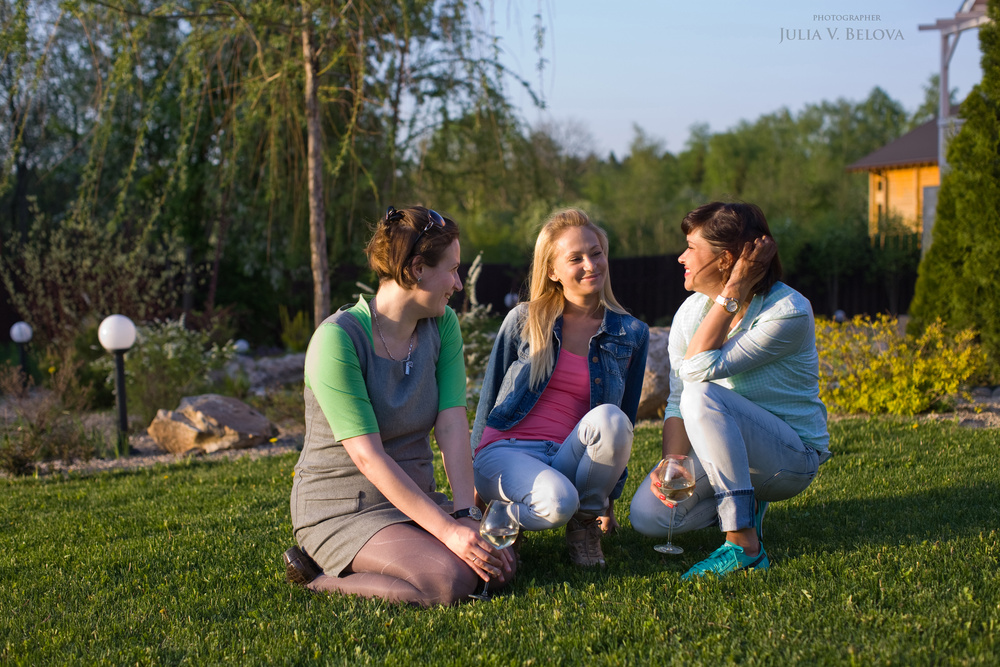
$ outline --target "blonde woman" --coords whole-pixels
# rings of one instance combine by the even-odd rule
[[[482,499],[506,499],[518,504],[523,528],[537,531],[567,525],[566,536],[571,561],[580,566],[604,566],[599,518],[607,514],[611,500],[622,493],[648,348],[648,326],[626,313],[614,296],[608,275],[608,236],[580,210],[570,209],[555,213],[544,225],[536,241],[530,280],[530,299],[509,312],[496,338],[484,380],[473,433],[475,487]]]

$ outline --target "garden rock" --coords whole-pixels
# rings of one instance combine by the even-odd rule
[[[669,327],[650,327],[648,352],[641,395],[637,413],[637,419],[650,419],[661,418],[669,393],[669,386],[670,364],[667,346],[669,331]]]
[[[235,378],[242,374],[246,377],[249,383],[249,392],[256,395],[264,395],[267,389],[277,386],[303,382],[305,353],[296,353],[273,357],[264,357],[257,359],[241,355],[230,361],[225,368],[226,375],[231,378]]]
[[[259,446],[278,435],[278,428],[260,413],[238,399],[214,394],[205,394],[191,397],[184,397],[176,411],[160,410],[148,429],[148,433],[162,449],[173,454],[208,453],[230,449],[241,449]]]
[[[992,396],[993,390],[989,387],[977,387],[972,390],[971,394],[974,401],[979,402],[987,402],[992,400]]]

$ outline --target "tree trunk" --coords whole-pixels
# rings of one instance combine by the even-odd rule
[[[182,292],[182,313],[190,318],[190,314],[194,306],[195,275],[196,271],[194,265],[192,248],[190,243],[185,243],[184,250],[184,278]]]
[[[322,178],[321,135],[318,102],[318,87],[315,77],[315,57],[312,39],[310,13],[307,2],[302,2],[303,21],[302,34],[303,61],[304,65],[307,136],[307,172],[309,199],[309,219],[312,275],[314,286],[313,307],[314,327],[324,320],[330,313],[330,297],[327,240],[325,226],[325,207]]]
[[[205,306],[205,312],[209,320],[213,317],[219,277],[221,266],[221,259],[230,221],[228,210],[228,189],[222,195],[217,224],[217,239],[208,291]]]

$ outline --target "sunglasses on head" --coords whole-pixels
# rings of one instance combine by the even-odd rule
[[[428,213],[429,221],[423,229],[417,236],[413,243],[407,256],[412,255],[423,235],[434,226],[442,228],[446,226],[443,217],[437,212],[431,209],[427,209]],[[398,221],[403,218],[403,213],[391,206],[386,210],[385,220],[386,224]]]

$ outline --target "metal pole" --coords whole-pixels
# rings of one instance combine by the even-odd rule
[[[115,381],[116,387],[116,398],[118,413],[118,441],[117,452],[119,456],[127,457],[129,453],[127,415],[125,385],[124,356],[125,350],[118,350],[114,351],[115,357],[116,377]]]
[[[28,362],[27,360],[26,347],[24,343],[18,343],[19,354],[21,370],[22,370],[22,386],[25,390],[28,388],[29,380]]]

